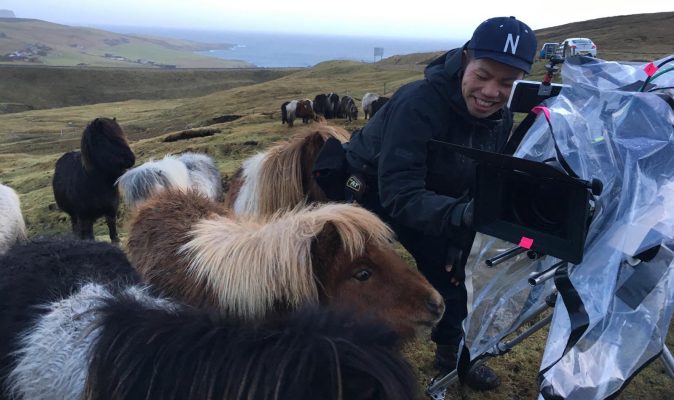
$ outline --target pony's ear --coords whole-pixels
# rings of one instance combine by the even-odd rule
[[[301,154],[302,188],[304,193],[309,196],[309,201],[327,201],[327,197],[322,192],[315,182],[311,172],[315,161],[325,141],[319,132],[315,132],[305,138],[305,143],[302,147]]]
[[[342,246],[341,238],[337,229],[333,223],[327,221],[324,225],[320,233],[315,236],[311,245],[312,263],[315,273],[318,273],[320,279],[322,274],[325,273],[329,266],[334,263],[336,253]]]

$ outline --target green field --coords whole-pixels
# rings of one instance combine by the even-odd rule
[[[9,64],[63,66],[74,66],[81,65],[109,67],[135,67],[158,68],[157,64],[171,65],[181,68],[232,68],[253,67],[250,63],[237,60],[225,60],[198,54],[195,51],[228,48],[233,44],[222,43],[210,44],[177,39],[156,38],[144,36],[119,34],[91,28],[74,27],[37,20],[16,18],[0,18],[0,56],[15,52],[20,52],[29,56],[27,61],[0,61],[0,63]],[[39,45],[42,51],[29,50]],[[120,61],[106,55],[125,58]],[[141,64],[138,60],[145,60]]]

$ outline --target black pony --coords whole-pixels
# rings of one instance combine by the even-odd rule
[[[326,310],[300,310],[288,318],[255,323],[224,319],[206,311],[186,308],[175,311],[149,306],[129,295],[107,301],[98,311],[99,335],[92,347],[84,400],[181,399],[239,399],[272,400],[288,399],[301,400],[317,399],[330,400],[413,400],[416,396],[416,382],[410,367],[397,350],[397,335],[380,323],[357,322],[348,316]]]
[[[0,257],[0,328],[0,388],[4,386],[4,380],[14,363],[13,351],[17,349],[17,338],[19,334],[28,330],[37,318],[48,311],[38,306],[69,296],[77,290],[82,282],[93,281],[108,284],[117,287],[140,282],[140,278],[123,253],[118,247],[107,243],[77,240],[73,238],[38,239],[13,246],[9,252]],[[0,399],[8,398],[4,390],[0,391]]]
[[[74,151],[66,153],[57,161],[52,184],[56,202],[59,208],[69,214],[74,234],[83,239],[93,239],[93,224],[100,216],[105,216],[111,240],[115,243],[119,241],[116,228],[116,219],[119,201],[119,195],[115,182],[126,170],[134,165],[135,157],[122,130],[115,119],[103,118],[96,118],[84,129],[81,140],[81,151]]]

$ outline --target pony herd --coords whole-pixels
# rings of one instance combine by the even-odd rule
[[[347,95],[340,97],[337,93],[317,94],[313,101],[309,99],[287,101],[282,104],[281,109],[281,114],[282,124],[287,123],[289,127],[293,127],[293,123],[296,118],[302,118],[304,124],[312,120],[317,121],[322,118],[327,119],[342,118],[346,119],[350,122],[358,119],[358,110],[354,98]]]
[[[417,270],[411,268],[394,249],[392,231],[371,212],[354,205],[328,203],[308,172],[324,141],[331,137],[347,141],[347,131],[321,123],[247,160],[234,178],[224,201],[218,168],[209,156],[192,153],[168,157],[133,168],[134,155],[115,120],[98,118],[84,130],[81,153],[69,153],[58,161],[53,183],[59,207],[70,214],[74,234],[81,239],[93,237],[89,223],[117,208],[119,190],[131,213],[124,252],[116,245],[72,238],[45,238],[26,241],[23,220],[14,223],[11,233],[0,230],[0,244],[9,248],[0,260],[0,398],[167,399],[203,398],[294,399],[412,399],[417,396],[414,375],[400,352],[401,345],[421,329],[434,325],[444,313],[443,299]],[[0,186],[2,216],[21,216],[17,197],[11,189]],[[113,219],[110,235],[113,242],[118,240]]]

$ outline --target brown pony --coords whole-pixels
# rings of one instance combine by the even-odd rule
[[[380,318],[408,338],[412,337],[418,328],[435,324],[444,312],[444,304],[440,295],[419,272],[407,265],[391,246],[392,234],[389,228],[373,214],[360,207],[347,204],[331,204],[299,208],[267,218],[246,216],[236,219],[229,216],[223,207],[194,192],[187,193],[168,190],[142,204],[133,218],[127,245],[130,260],[146,280],[169,295],[199,307],[219,309],[225,315],[252,319],[278,313],[283,314],[307,304],[327,304]]]
[[[350,133],[343,128],[319,123],[309,127],[305,127],[287,141],[280,142],[264,152],[247,159],[233,177],[224,204],[239,216],[244,214],[269,216],[279,211],[288,210],[305,203],[329,201],[327,197],[314,180],[310,171],[323,145],[328,138],[333,137],[344,143],[350,138]]]

